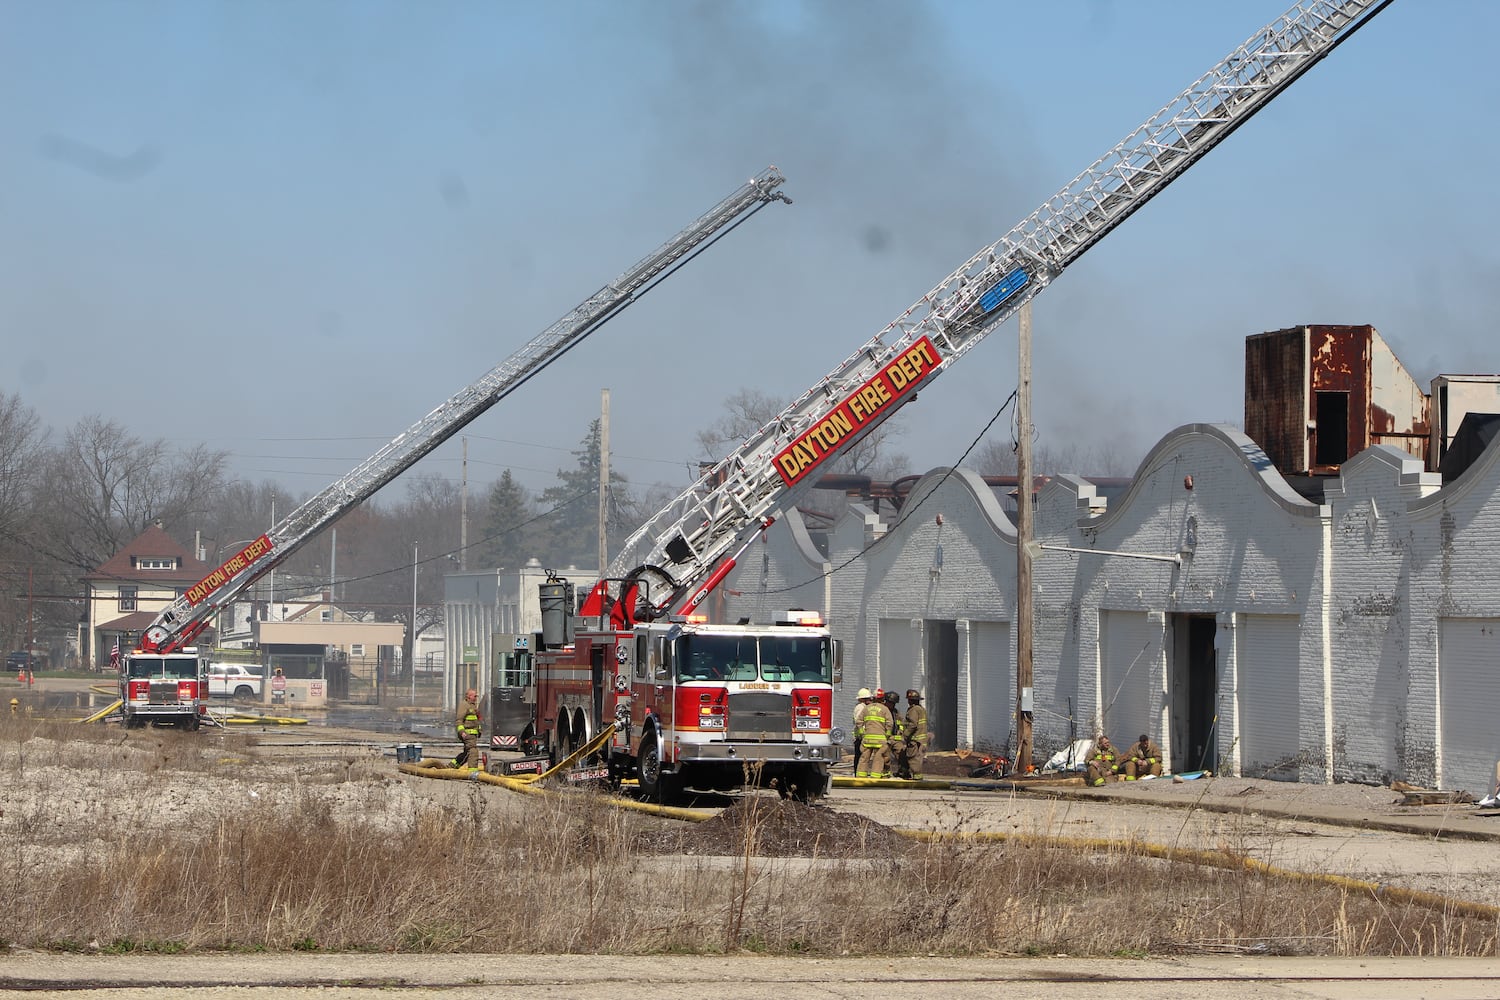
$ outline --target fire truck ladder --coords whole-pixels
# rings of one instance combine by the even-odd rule
[[[791,202],[779,189],[785,177],[773,166],[753,178],[656,250],[582,302],[478,381],[462,389],[342,478],[292,512],[269,531],[161,612],[143,634],[142,648],[155,652],[169,651],[191,642],[217,611],[339,517],[368,498],[614,316],[712,242],[773,201]]]
[[[977,253],[629,537],[610,566],[610,577],[651,581],[650,593],[668,597],[647,611],[658,615],[671,611],[707,578],[716,563],[813,484],[812,468],[843,452],[916,394],[894,398],[878,413],[862,403],[852,415],[847,405],[893,364],[906,366],[914,349],[936,366],[921,384],[952,364],[1051,283],[1064,270],[1388,5],[1391,0],[1305,0],[1259,31],[1005,235]],[[791,473],[776,461],[791,450],[809,465]]]

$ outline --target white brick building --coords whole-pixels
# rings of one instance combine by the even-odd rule
[[[1145,731],[1163,745],[1173,769],[1221,768],[1230,773],[1321,781],[1404,780],[1485,794],[1500,750],[1494,707],[1500,704],[1500,592],[1488,586],[1500,573],[1500,459],[1493,448],[1447,489],[1412,456],[1389,445],[1373,446],[1343,464],[1341,476],[1324,479],[1321,503],[1300,497],[1251,440],[1229,426],[1192,424],[1168,433],[1146,457],[1128,491],[1108,506],[1083,479],[1058,477],[1038,496],[1035,521],[1033,702],[1036,760],[1101,726],[1120,744]],[[725,617],[763,620],[780,607],[820,608],[845,644],[845,673],[836,711],[846,720],[859,686],[924,689],[938,747],[1002,747],[1010,742],[1015,711],[1016,533],[990,486],[966,469],[925,475],[890,525],[853,502],[826,537],[826,555],[793,512],[774,524],[765,543],[750,550],[726,585]]]

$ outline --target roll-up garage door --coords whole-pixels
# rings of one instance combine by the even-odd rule
[[[1495,761],[1500,755],[1500,727],[1495,722],[1500,699],[1500,618],[1444,618],[1439,620],[1438,679],[1441,720],[1440,733],[1441,749],[1438,785],[1445,790],[1465,790],[1478,797],[1488,794],[1493,783]]]
[[[1156,733],[1162,699],[1161,660],[1162,625],[1143,612],[1101,611],[1100,639],[1101,671],[1100,707],[1105,732],[1118,747],[1129,746],[1141,732]]]
[[[1296,616],[1246,615],[1238,618],[1236,666],[1241,774],[1246,777],[1261,777],[1297,780],[1302,744],[1299,732],[1300,685],[1299,654],[1300,619]]]
[[[972,621],[969,630],[969,672],[968,685],[971,696],[968,718],[972,730],[960,733],[959,742],[980,751],[1000,750],[1008,746],[1013,727],[1015,690],[1010,657],[1010,627],[1008,623]],[[961,716],[959,725],[962,731],[965,721]]]
[[[911,625],[911,617],[899,618],[882,618],[879,623],[878,685],[888,690],[895,689],[903,693],[915,677],[917,665],[916,634]],[[905,703],[903,698],[900,704],[903,712]]]

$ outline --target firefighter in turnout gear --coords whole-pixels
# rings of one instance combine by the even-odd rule
[[[1148,734],[1142,734],[1136,743],[1127,750],[1120,767],[1126,781],[1131,781],[1150,775],[1158,778],[1162,772],[1162,752],[1149,738]]]
[[[860,688],[857,694],[857,700],[853,715],[853,759],[852,769],[857,776],[860,772],[859,765],[862,753],[862,743],[864,732],[864,715],[868,709],[873,696],[869,688]]]
[[[896,777],[918,779],[923,778],[925,750],[930,741],[927,712],[921,703],[922,699],[921,693],[915,689],[908,689],[906,695],[908,706],[902,726],[900,758],[896,770]]]
[[[471,688],[465,691],[464,699],[457,707],[454,720],[456,735],[462,741],[463,749],[452,763],[453,768],[468,767],[477,768],[479,764],[478,743],[480,732],[480,716],[477,701],[477,691]]]
[[[856,770],[856,777],[868,777],[883,778],[888,776],[888,739],[894,727],[894,718],[885,704],[883,692],[877,692],[879,698],[871,703],[865,712],[861,764],[863,770]]]
[[[903,720],[899,707],[899,695],[894,689],[883,693],[882,701],[892,720],[887,746],[888,776],[893,776],[897,774],[899,760],[902,754]]]
[[[1121,759],[1119,752],[1111,743],[1107,735],[1101,734],[1096,738],[1094,748],[1087,760],[1087,782],[1089,786],[1102,786],[1108,781],[1117,780]]]

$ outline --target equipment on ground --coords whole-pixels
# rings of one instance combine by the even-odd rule
[[[732,228],[772,201],[791,201],[777,190],[785,179],[774,166],[754,177],[666,243],[585,300],[478,381],[462,389],[345,476],[322,491],[243,548],[158,614],[142,635],[141,646],[148,653],[171,653],[193,640],[230,601],[348,511],[353,509],[602,325],[707,246],[718,231]]]
[[[1305,0],[1257,33],[1000,239],[979,251],[630,536],[577,615],[597,623],[574,631],[571,606],[567,627],[547,636],[535,653],[536,706],[530,734],[557,756],[576,748],[611,723],[616,729],[603,752],[615,781],[635,777],[646,795],[660,799],[679,786],[717,787],[764,783],[768,774],[801,797],[824,792],[844,734],[831,728],[833,685],[839,682],[839,647],[822,624],[778,632],[776,625],[707,625],[691,614],[726,577],[748,545],[813,484],[818,470],[892,415],[1120,224],[1387,5],[1391,0]]]

